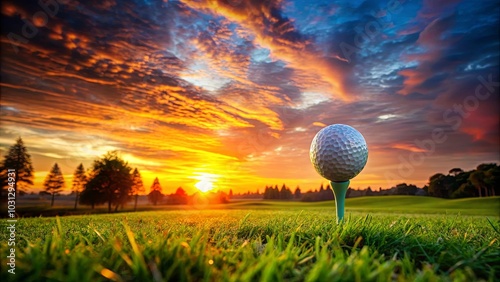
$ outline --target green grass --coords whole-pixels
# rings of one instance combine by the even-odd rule
[[[491,199],[446,200],[427,198],[414,202],[415,197],[369,197],[349,199],[347,203],[348,211],[345,222],[337,226],[334,211],[334,203],[241,202],[229,205],[228,208],[155,211],[84,216],[23,218],[17,221],[16,275],[7,274],[7,232],[1,231],[1,281],[265,281],[500,281],[500,254],[498,209],[486,213],[484,209],[497,207],[499,198]],[[6,230],[6,221],[2,220],[1,229]],[[431,214],[419,214],[419,210],[427,210]]]

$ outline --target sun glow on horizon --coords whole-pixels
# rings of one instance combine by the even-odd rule
[[[199,180],[194,186],[198,189],[203,192],[207,192],[212,190],[214,187],[214,182],[216,181],[217,175],[207,173],[203,173],[198,176],[194,178]]]

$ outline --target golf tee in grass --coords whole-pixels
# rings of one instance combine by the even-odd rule
[[[335,198],[336,209],[337,217],[337,223],[341,222],[343,219],[344,215],[345,203],[345,199],[346,195],[350,182],[350,181],[341,182],[337,182],[331,181],[331,185]]]

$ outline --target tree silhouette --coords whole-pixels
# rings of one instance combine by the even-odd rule
[[[80,164],[76,169],[74,173],[73,180],[72,191],[76,194],[75,201],[74,209],[76,210],[79,197],[80,194],[83,190],[84,189],[88,179],[83,165],[84,164]]]
[[[418,189],[418,187],[412,184],[408,185],[407,183],[401,183],[396,185],[394,193],[396,195],[414,195],[417,193]],[[446,191],[446,196],[449,192],[450,191]],[[447,176],[443,176],[443,178],[444,180],[444,177],[448,177]]]
[[[448,178],[452,176],[445,176],[444,174],[438,173],[430,177],[429,182],[429,186],[428,191],[429,195],[437,197],[446,198],[448,197],[448,188],[447,190],[448,182]]]
[[[500,166],[495,165],[495,166],[490,168],[485,171],[485,181],[488,185],[490,188],[490,195],[493,196],[500,195]]]
[[[279,199],[287,199],[287,188],[285,184],[283,184],[279,193]]]
[[[156,177],[151,187],[151,191],[148,196],[150,202],[154,204],[152,205],[157,205],[158,202],[163,198],[162,189],[161,185],[158,179],[158,177]]]
[[[367,196],[373,196],[373,192],[370,186],[366,189],[365,194]]]
[[[33,185],[34,170],[31,161],[31,157],[28,153],[23,141],[20,136],[16,141],[16,143],[10,147],[8,152],[5,156],[3,161],[0,166],[0,178],[2,181],[2,186],[0,191],[3,195],[3,190],[7,189],[7,175],[10,169],[15,171],[14,193],[20,193],[24,192],[28,185]]]
[[[85,187],[85,192],[84,202],[91,203],[92,205],[107,202],[108,204],[108,212],[111,212],[112,205],[115,205],[115,211],[117,211],[118,207],[127,201],[132,185],[131,169],[127,162],[118,157],[117,151],[113,151],[109,152],[100,159],[94,161],[92,168],[90,178]]]
[[[168,201],[166,201],[170,204],[187,204],[188,202],[188,195],[185,190],[181,187],[178,187],[174,193],[170,195],[169,194]],[[205,196],[207,195],[209,194],[205,194]]]
[[[275,184],[275,186],[272,191],[272,195],[271,199],[279,199],[280,195],[279,189],[277,184],[276,186]]]
[[[266,185],[264,191],[263,199],[270,199],[271,197],[271,188]]]
[[[60,192],[64,186],[64,179],[61,171],[57,163],[55,163],[45,180],[44,185],[45,191],[51,194],[52,195],[51,200],[51,207],[52,205],[53,207],[55,194]]]
[[[329,184],[326,185],[326,188],[325,188],[322,183],[318,192],[312,195],[315,201],[320,201],[333,200],[333,192]]]
[[[454,176],[457,176],[459,174],[465,172],[460,168],[453,168],[449,171],[449,175],[450,174]]]
[[[134,204],[134,211],[136,211],[138,198],[139,193],[143,193],[145,192],[145,188],[140,174],[137,168],[135,168],[132,174],[132,185],[131,194],[134,195],[135,199]]]
[[[79,202],[82,205],[90,205],[92,209],[94,209],[96,204],[97,205],[102,204],[106,202],[99,187],[97,185],[91,184],[88,181],[83,191],[80,193]]]
[[[185,191],[182,187],[178,187],[175,193],[175,195],[183,197],[187,197],[187,193]]]
[[[299,186],[297,186],[294,192],[294,195],[295,199],[300,199],[301,197],[301,190]]]
[[[273,186],[265,186],[264,192],[262,195],[263,195],[263,199],[282,200],[286,200],[293,199],[294,195],[290,189],[284,184],[283,184],[280,190],[277,185],[273,188]],[[249,190],[247,194],[248,196],[252,195]],[[259,195],[261,194],[256,193],[255,195]]]
[[[462,183],[457,190],[452,193],[452,198],[459,198],[470,197],[474,197],[477,191],[475,186],[473,185],[469,182],[464,182],[466,183]]]
[[[484,180],[484,172],[479,170],[476,170],[470,174],[469,179],[472,184],[478,190],[479,196],[480,197],[484,196],[482,194],[483,187],[485,191],[485,196],[489,196],[487,194],[487,189],[485,188],[486,184]]]
[[[302,198],[302,191],[301,193],[300,188],[297,184],[297,188],[295,188],[295,191],[293,193],[294,198],[298,200],[298,198],[299,200],[301,196]]]
[[[484,183],[484,187],[486,196],[495,196],[496,194],[495,189],[499,189],[500,183],[499,181],[500,177],[500,167],[499,167],[494,163],[490,163],[486,164],[482,164],[478,165],[477,170],[483,172],[484,177],[483,181]]]

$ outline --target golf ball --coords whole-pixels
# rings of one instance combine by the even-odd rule
[[[353,178],[360,173],[366,164],[368,157],[368,151],[366,142],[362,134],[352,127],[344,124],[334,124],[321,129],[316,135],[312,141],[310,149],[310,159],[316,170],[319,174],[330,181],[341,182],[347,181]]]

